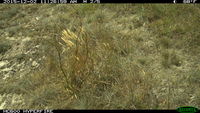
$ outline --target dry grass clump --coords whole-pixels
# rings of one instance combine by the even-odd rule
[[[143,69],[133,62],[128,62],[132,60],[131,53],[134,51],[130,51],[131,46],[128,46],[128,43],[132,40],[126,39],[116,38],[118,33],[107,27],[107,31],[103,29],[102,24],[95,23],[96,27],[93,32],[87,32],[82,25],[73,32],[69,29],[63,30],[60,44],[65,48],[62,55],[63,57],[62,63],[62,67],[66,74],[65,77],[67,87],[66,88],[70,91],[74,98],[74,102],[72,102],[71,107],[78,109],[82,108],[87,109],[122,109],[129,108],[127,109],[146,108],[153,108],[156,104],[154,101],[152,104],[152,99],[147,99],[150,97],[155,99],[155,96],[150,93],[152,91],[151,86],[148,81],[153,80],[147,76],[151,76],[150,72],[145,73]]]
[[[130,49],[126,41],[119,39],[114,39],[116,33],[113,33],[113,36],[108,35],[104,34],[107,32],[101,29],[99,32],[105,32],[101,34],[108,38],[98,38],[101,36],[97,35],[95,36],[90,32],[85,31],[84,27],[80,27],[74,32],[70,31],[72,30],[67,29],[62,32],[61,40],[57,42],[56,41],[57,45],[61,45],[60,49],[64,48],[60,54],[60,59],[55,59],[55,57],[48,57],[51,59],[47,60],[46,68],[33,75],[34,79],[36,74],[42,78],[39,79],[43,79],[43,83],[35,88],[28,94],[27,99],[28,107],[35,108],[44,108],[48,106],[48,108],[73,109],[124,109],[149,108],[153,108],[155,102],[151,103],[153,101],[149,99],[149,95],[155,98],[151,93],[151,85],[146,81],[151,81],[150,77],[144,78],[152,74],[144,72],[144,71],[138,64],[133,62],[128,61],[132,59],[129,54],[132,51],[127,51]],[[66,103],[67,104],[59,104],[59,101]],[[33,98],[28,99],[29,95]],[[45,72],[49,70],[51,72]],[[44,77],[47,75],[49,77]],[[112,33],[112,30],[109,31]],[[96,38],[95,40],[92,38]]]

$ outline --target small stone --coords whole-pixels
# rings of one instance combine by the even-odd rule
[[[10,62],[6,61],[0,61],[0,68],[8,64]]]
[[[33,60],[32,65],[34,67],[38,66],[38,64],[35,60],[34,62]]]
[[[39,48],[40,46],[41,45],[36,45],[35,48]]]
[[[37,17],[34,19],[38,20],[41,18]]]

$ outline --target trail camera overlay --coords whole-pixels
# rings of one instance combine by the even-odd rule
[[[61,0],[4,0],[4,4],[0,4],[0,109],[4,109],[5,113],[12,112],[7,110],[17,110],[14,112],[22,112],[18,109],[24,109],[24,112],[34,112],[28,110],[36,110],[35,112],[40,112],[53,113],[55,109],[77,109],[96,110],[94,109],[108,110],[125,109],[130,110],[147,109],[166,110],[179,108],[178,111],[184,111],[183,106],[193,106],[189,108],[200,108],[200,30],[200,21],[199,17],[200,13],[200,6],[196,0],[171,0],[170,4],[163,0],[163,4],[146,3],[142,4],[136,3],[121,3],[117,1],[114,3],[106,3],[102,0],[80,0]]]

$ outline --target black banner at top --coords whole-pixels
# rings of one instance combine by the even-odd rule
[[[92,4],[105,3],[199,3],[200,0],[0,0],[0,3],[11,4],[31,4],[38,3],[47,4],[45,3],[50,4],[76,4],[78,3],[87,4],[94,3]]]

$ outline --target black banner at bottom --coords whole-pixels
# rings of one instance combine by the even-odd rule
[[[93,113],[92,112],[100,113],[104,112],[103,113],[105,112],[112,113],[122,113],[126,112],[133,113],[142,112],[151,113],[160,112],[165,113],[169,112],[176,113],[180,113],[176,110],[31,110],[25,109],[23,110],[0,110],[0,113],[55,113],[64,112],[62,113],[67,112],[86,112],[91,113],[89,112]]]

